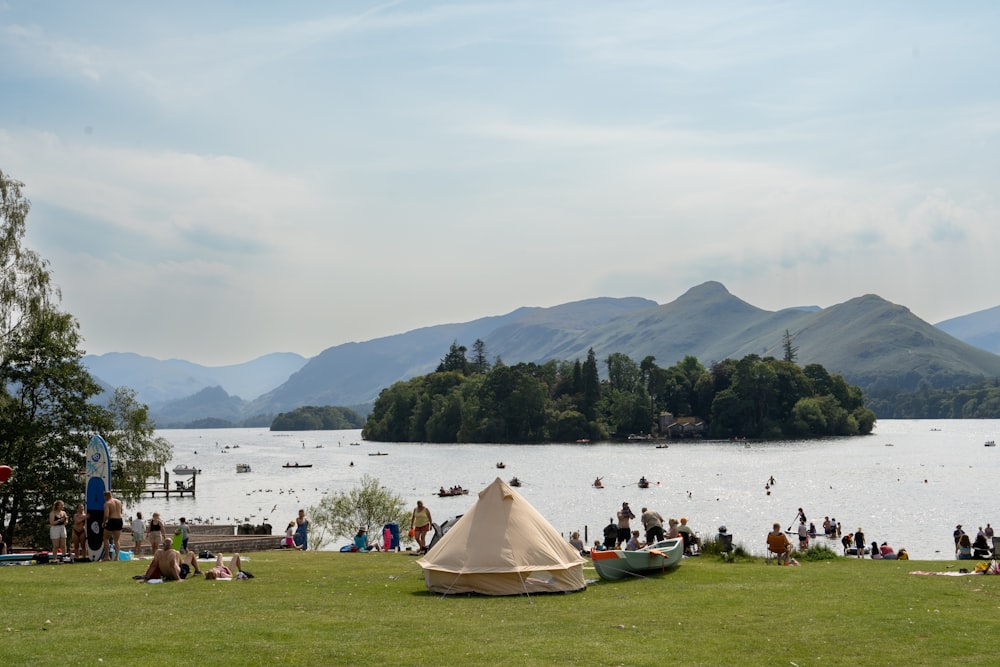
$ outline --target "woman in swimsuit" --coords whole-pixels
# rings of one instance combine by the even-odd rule
[[[149,523],[148,538],[150,545],[157,545],[162,543],[165,538],[165,528],[158,512],[154,512]]]
[[[86,524],[87,515],[83,504],[78,504],[76,511],[73,516],[73,533],[72,537],[73,547],[73,551],[77,559],[85,559],[87,555]]]
[[[50,536],[54,553],[62,553],[67,551],[67,533],[66,526],[68,522],[68,516],[64,510],[64,502],[58,499],[54,504],[49,516]]]
[[[204,575],[206,580],[220,579],[225,580],[237,578],[241,570],[241,559],[239,553],[235,553],[230,560],[228,567],[223,564],[223,555],[218,553],[217,557],[216,566],[206,571]]]

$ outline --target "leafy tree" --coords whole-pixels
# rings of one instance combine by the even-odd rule
[[[0,488],[0,517],[7,540],[44,538],[45,510],[58,498],[72,506],[83,499],[84,487],[83,475],[85,449],[92,433],[102,433],[108,442],[114,468],[113,486],[117,495],[126,502],[137,499],[145,485],[145,474],[168,460],[171,446],[153,435],[153,427],[144,405],[138,405],[129,389],[116,390],[105,407],[91,401],[102,391],[82,365],[81,340],[75,318],[58,310],[59,290],[51,283],[47,262],[22,245],[30,203],[21,195],[23,185],[0,172],[0,461],[14,469],[14,476]]]
[[[104,415],[108,422],[101,432],[108,445],[110,457],[113,464],[113,485],[116,496],[126,502],[134,502],[140,498],[146,486],[147,477],[155,476],[170,459],[173,449],[167,440],[155,435],[155,425],[148,415],[148,407],[136,401],[136,393],[132,388],[121,387],[114,390]]]
[[[484,375],[489,371],[490,367],[486,351],[486,345],[484,341],[480,339],[476,339],[473,344],[473,356],[470,365],[470,371],[475,374]]]
[[[468,375],[469,363],[466,358],[467,348],[459,345],[456,339],[451,345],[449,351],[441,361],[437,368],[437,372],[444,372],[453,371]]]
[[[795,363],[797,357],[798,347],[793,345],[793,338],[788,329],[786,329],[782,338],[783,360],[789,363]]]
[[[589,420],[593,421],[596,417],[598,403],[601,397],[601,387],[595,351],[590,347],[585,361],[582,366],[581,386],[580,391],[582,395],[581,410]]]
[[[387,523],[394,522],[402,527],[409,525],[409,515],[402,497],[381,484],[378,479],[365,473],[361,479],[359,485],[346,492],[340,491],[324,495],[317,504],[309,508],[308,512],[311,519],[311,529],[310,540],[315,542],[317,550],[337,538],[352,538],[359,528],[363,526],[373,533]]]
[[[606,363],[608,370],[608,379],[612,388],[624,392],[634,392],[637,387],[641,386],[640,381],[641,374],[640,367],[635,364],[627,355],[620,353],[613,353],[607,357]]]

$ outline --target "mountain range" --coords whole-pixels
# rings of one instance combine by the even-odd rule
[[[799,364],[819,363],[866,391],[891,388],[907,391],[923,386],[946,387],[1000,376],[1000,307],[952,319],[934,326],[913,315],[907,308],[869,294],[826,308],[812,306],[766,311],[737,298],[718,282],[706,282],[664,305],[642,298],[597,298],[545,308],[529,307],[464,323],[432,326],[382,338],[333,346],[310,359],[291,353],[273,353],[243,364],[211,368],[179,360],[162,361],[125,352],[84,356],[83,363],[102,386],[130,386],[161,428],[196,425],[267,425],[273,415],[307,405],[338,405],[366,413],[381,390],[395,382],[433,371],[453,342],[471,348],[476,338],[485,341],[488,359],[508,363],[584,359],[592,347],[600,360],[617,351],[638,361],[652,355],[660,367],[669,367],[686,356],[695,356],[706,366],[726,358],[741,358],[752,353],[762,356],[783,356],[782,343],[786,330],[792,335]]]

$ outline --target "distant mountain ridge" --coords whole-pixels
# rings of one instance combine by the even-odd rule
[[[338,344],[307,360],[297,355],[269,355],[242,365],[210,369],[185,362],[160,362],[136,355],[85,357],[84,361],[98,379],[112,386],[128,385],[136,389],[161,427],[175,426],[215,417],[234,423],[310,405],[366,406],[394,382],[433,371],[454,341],[471,349],[474,340],[483,339],[490,361],[499,357],[506,363],[583,359],[592,347],[600,360],[617,351],[639,361],[651,355],[661,367],[670,366],[690,354],[705,364],[749,354],[781,356],[781,341],[786,329],[793,337],[799,364],[819,363],[867,391],[891,386],[910,391],[919,386],[946,386],[1000,376],[1000,356],[967,343],[919,319],[906,308],[869,294],[826,308],[796,307],[775,311],[762,310],[732,295],[721,283],[710,281],[692,288],[673,301],[662,305],[643,298],[597,298],[546,308],[526,308],[465,323],[433,326],[359,343]],[[139,386],[122,380],[125,376],[144,381]]]
[[[1000,355],[1000,306],[939,322],[936,326],[947,333],[972,345]]]
[[[286,381],[290,375],[304,366],[308,360],[303,356],[292,353],[272,353],[242,364],[214,367],[208,367],[177,359],[160,360],[131,353],[115,353],[99,355],[85,355],[82,360],[90,373],[111,386],[128,386],[135,390],[142,401],[155,408],[166,403],[191,396],[206,388],[216,386],[235,396],[252,399]]]

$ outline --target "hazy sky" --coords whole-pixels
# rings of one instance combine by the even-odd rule
[[[871,292],[903,305],[930,323],[999,305],[1000,215],[1000,5],[993,2],[698,3],[650,2],[45,2],[0,0],[0,169],[23,183],[32,202],[27,243],[49,260],[66,309],[78,318],[88,354],[121,351],[221,366],[284,350],[311,356],[332,345],[598,296],[642,296],[665,304],[704,280],[721,280],[735,295],[761,308],[835,304]]]

